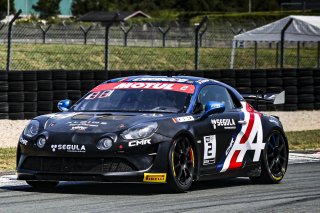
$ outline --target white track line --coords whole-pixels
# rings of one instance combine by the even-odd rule
[[[307,163],[312,162],[320,162],[320,152],[311,154],[295,153],[291,153],[290,151],[289,156],[289,164]],[[3,175],[5,176],[0,176],[0,187],[19,186],[24,186],[26,185],[25,181],[23,181],[17,180],[17,179],[16,175]]]

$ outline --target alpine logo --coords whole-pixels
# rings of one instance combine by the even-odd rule
[[[260,158],[261,153],[265,146],[265,143],[263,143],[263,133],[261,121],[261,114],[254,111],[254,110],[249,104],[245,102],[241,102],[243,109],[240,117],[245,121],[243,125],[239,123],[237,129],[238,133],[234,135],[230,143],[230,145],[226,151],[225,155],[225,159],[219,163],[218,168],[220,172],[224,172],[230,169],[234,169],[242,167],[244,157],[248,150],[253,150],[254,152],[253,162],[258,162]]]

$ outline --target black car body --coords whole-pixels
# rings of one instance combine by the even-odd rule
[[[45,187],[54,186],[60,181],[140,182],[167,183],[175,191],[186,191],[190,186],[192,181],[225,177],[250,177],[253,181],[267,183],[278,183],[283,177],[287,169],[288,148],[287,141],[281,123],[277,117],[263,114],[253,109],[235,89],[223,83],[213,80],[195,77],[179,76],[172,77],[154,76],[136,76],[110,80],[96,87],[70,108],[67,100],[59,103],[60,107],[64,112],[40,116],[33,119],[25,129],[20,138],[17,151],[17,169],[18,179],[25,180],[34,187]],[[267,100],[267,97],[254,97]]]

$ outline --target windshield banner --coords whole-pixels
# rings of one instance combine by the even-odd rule
[[[98,86],[91,90],[91,92],[98,92],[106,90],[127,89],[147,89],[162,90],[166,90],[180,92],[191,94],[193,94],[195,89],[194,85],[190,84],[177,83],[173,83],[153,82],[118,82],[116,83],[110,83],[98,85]]]

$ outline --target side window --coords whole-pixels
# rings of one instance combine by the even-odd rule
[[[201,89],[198,96],[198,102],[201,104],[203,109],[204,109],[205,104],[209,101],[215,101],[220,102],[225,104],[225,107],[226,111],[235,108],[235,105],[229,93],[226,88],[223,87],[218,85],[208,85]]]

